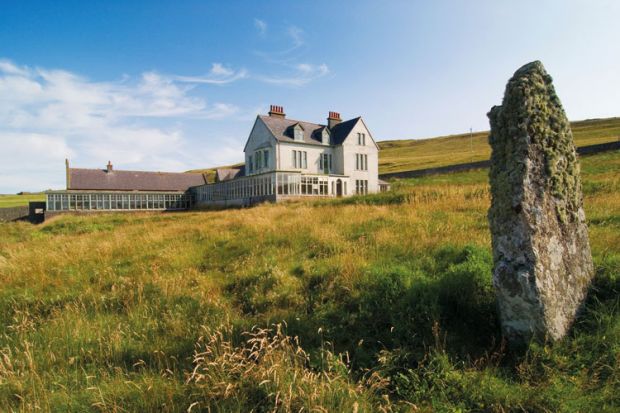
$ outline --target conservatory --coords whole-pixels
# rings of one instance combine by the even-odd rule
[[[47,194],[47,202],[46,209],[51,212],[58,211],[125,211],[148,210],[181,210],[190,208],[192,205],[192,195],[186,192],[103,192],[95,191],[91,192],[79,191],[49,191]]]
[[[192,188],[197,206],[218,205],[247,205],[268,200],[275,201],[288,198],[310,196],[342,196],[347,194],[347,185],[348,177],[337,175],[313,175],[292,171],[278,171],[237,178],[212,184],[201,185]]]

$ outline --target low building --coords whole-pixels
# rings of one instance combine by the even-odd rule
[[[343,122],[338,112],[330,112],[325,125],[285,118],[283,107],[272,105],[269,114],[257,116],[244,148],[245,164],[237,168],[216,169],[215,183],[208,183],[205,175],[197,173],[177,173],[115,170],[110,162],[105,169],[71,168],[66,160],[66,190],[48,191],[46,207],[48,212],[82,211],[182,210],[197,206],[245,206],[267,201],[274,202],[289,199],[308,197],[338,197],[389,191],[389,184],[378,179],[378,146],[362,118],[358,117]]]
[[[245,146],[245,169],[217,170],[215,183],[202,185],[192,189],[197,206],[226,205],[249,205],[261,202],[306,197],[336,197],[372,193],[389,189],[389,185],[378,181],[378,146],[362,118],[358,117],[343,122],[338,112],[330,112],[325,125],[286,118],[283,107],[272,105],[269,114],[257,116]]]
[[[110,162],[105,169],[95,169],[71,168],[67,159],[66,164],[66,190],[48,191],[46,209],[51,212],[70,211],[123,211],[146,210],[178,210],[190,208],[193,204],[193,199],[190,188],[208,183],[204,174],[190,173],[176,173],[115,170]]]

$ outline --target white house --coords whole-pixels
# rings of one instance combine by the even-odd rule
[[[285,118],[283,107],[272,105],[268,115],[258,115],[245,146],[245,167],[234,170],[217,170],[217,183],[203,185],[193,188],[197,205],[247,205],[264,201],[271,201],[310,196],[334,197],[373,193],[388,189],[388,185],[378,179],[378,147],[361,116],[342,122],[339,113],[330,112],[325,125]]]

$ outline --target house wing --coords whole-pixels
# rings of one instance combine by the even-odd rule
[[[248,146],[250,142],[255,135],[255,131],[262,126],[265,128],[274,140],[278,140],[277,139],[273,131],[263,120],[261,116],[257,116],[257,117],[250,133],[246,142],[244,146],[243,152],[246,152]]]
[[[379,151],[379,147],[373,137],[370,131],[363,120],[361,116],[340,123],[334,126],[332,130],[332,140],[334,145],[342,145],[346,139],[350,136],[352,131],[358,124],[360,122],[362,123],[368,135],[377,149]]]

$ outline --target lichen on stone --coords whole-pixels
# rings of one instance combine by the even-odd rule
[[[488,217],[491,229],[495,264],[494,279],[503,325],[507,334],[514,337],[543,336],[560,337],[564,334],[580,304],[593,272],[582,197],[579,167],[569,122],[553,86],[552,79],[538,60],[519,68],[508,82],[501,106],[494,106],[488,114],[491,126],[489,140],[492,150],[490,176],[492,202]]]

